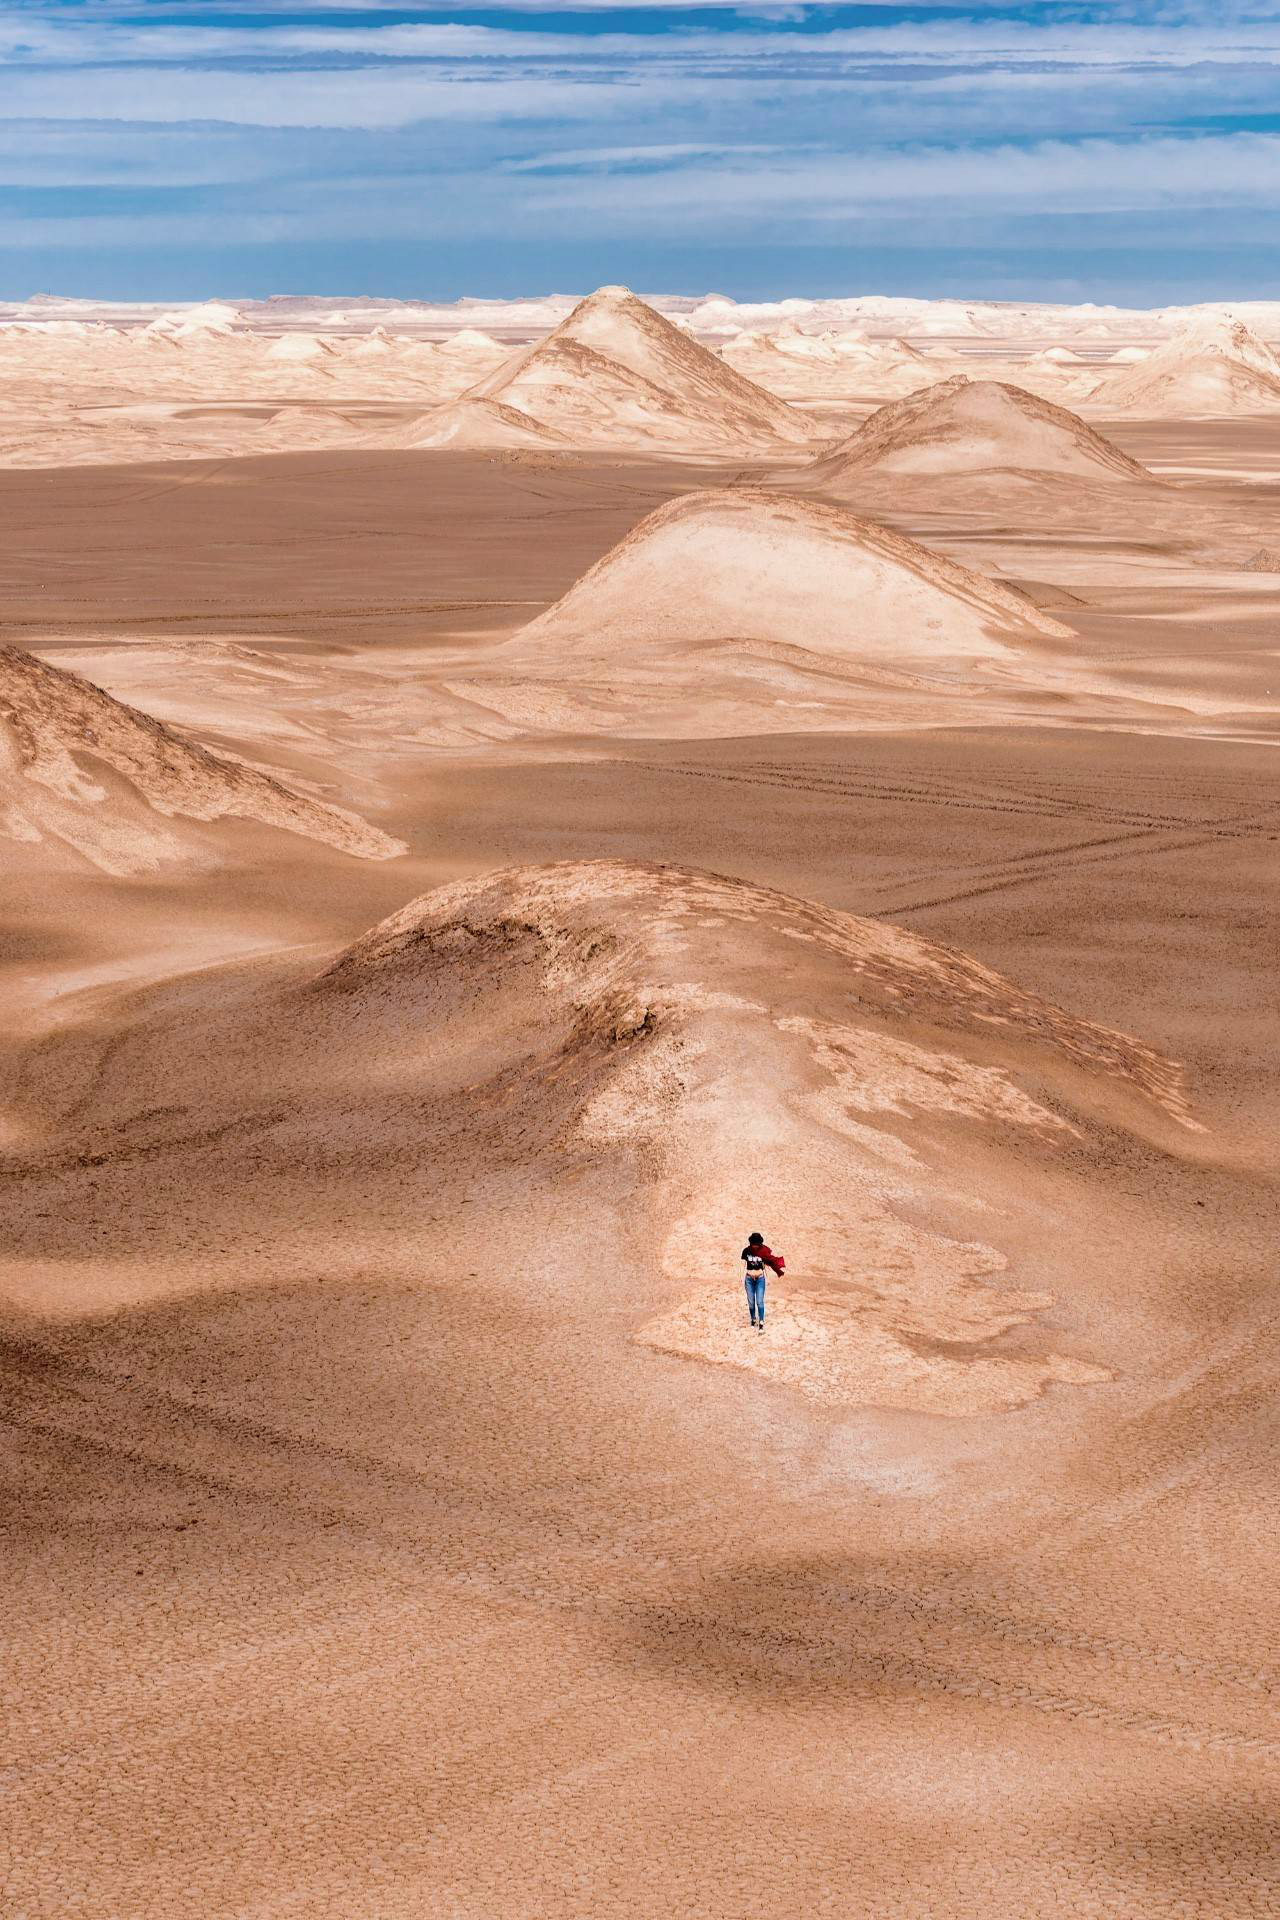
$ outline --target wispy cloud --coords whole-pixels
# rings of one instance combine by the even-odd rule
[[[999,143],[982,149],[939,146],[769,160],[713,159],[618,183],[606,168],[585,180],[579,170],[539,189],[530,204],[607,211],[610,219],[694,222],[731,215],[756,223],[784,210],[789,219],[850,222],[888,207],[962,205],[990,210],[1029,207],[1047,212],[1090,211],[1104,203],[1109,213],[1174,207],[1186,212],[1223,204],[1268,206],[1277,203],[1275,180],[1280,167],[1280,134],[1236,138],[1160,138],[1130,141],[1042,142],[1016,146]]]

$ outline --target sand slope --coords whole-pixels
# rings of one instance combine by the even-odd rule
[[[206,822],[235,815],[307,836],[363,858],[384,859],[403,851],[399,843],[344,809],[301,795],[273,776],[213,753],[164,724],[116,700],[76,674],[47,665],[20,648],[0,646],[0,828],[10,839],[34,844],[48,838],[65,844],[110,874],[144,872],[191,851],[157,816]]]

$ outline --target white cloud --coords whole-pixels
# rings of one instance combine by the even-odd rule
[[[616,167],[658,166],[671,162],[696,158],[722,158],[729,155],[757,155],[785,151],[776,145],[697,143],[676,143],[554,150],[506,163],[504,171],[515,174],[573,170],[606,171]]]
[[[1246,204],[1280,207],[1280,134],[1226,138],[1157,138],[1128,142],[1102,140],[977,148],[936,147],[804,157],[781,161],[681,168],[623,181],[574,175],[542,185],[530,204],[584,211],[606,209],[614,216],[703,221],[735,214],[748,219],[785,212],[788,217],[815,221],[856,220],[865,212],[906,205],[926,210],[958,203],[968,213],[1029,206],[1049,212],[1108,212]]]
[[[128,121],[143,124],[224,122],[257,127],[392,129],[431,120],[585,120],[609,117],[619,111],[620,95],[694,99],[699,84],[695,75],[599,75],[578,77],[571,71],[513,68],[497,74],[482,68],[454,74],[416,67],[311,71],[290,76],[236,71],[210,74],[190,69],[167,71],[160,79],[151,68],[133,67],[90,71],[10,73],[0,79],[0,113],[13,118]]]

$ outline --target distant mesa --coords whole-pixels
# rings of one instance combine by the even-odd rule
[[[384,859],[405,851],[401,844],[346,810],[302,795],[271,775],[213,753],[176,730],[119,701],[75,673],[50,666],[18,647],[0,644],[0,832],[18,843],[60,842],[110,874],[124,875],[149,871],[192,852],[177,833],[160,823],[178,816],[201,823],[234,816],[301,834],[361,858]]]
[[[812,442],[813,423],[745,378],[623,287],[604,287],[581,302],[547,337],[511,358],[466,391],[450,409],[450,430],[478,447],[491,432],[499,435],[491,444],[506,445],[511,413],[571,445],[663,450],[674,453],[775,451]],[[429,416],[414,424],[410,445],[433,444],[421,437],[433,431]],[[471,427],[463,429],[460,414],[473,415]],[[508,411],[495,416],[494,405]]]
[[[1069,410],[1015,385],[957,375],[878,408],[850,438],[822,454],[806,472],[806,478],[826,484],[846,477],[874,474],[936,477],[1013,471],[1111,483],[1126,481],[1157,485],[1154,475]]]
[[[612,652],[629,661],[645,643],[732,641],[774,642],[841,657],[999,655],[1009,652],[1002,634],[1066,635],[1070,630],[1030,605],[1024,596],[896,533],[831,505],[766,491],[728,490],[690,494],[653,512],[553,605],[507,644],[521,649],[566,648],[593,654]]]

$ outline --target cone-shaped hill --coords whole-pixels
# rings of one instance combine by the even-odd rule
[[[234,816],[298,833],[362,858],[384,859],[404,851],[402,845],[350,812],[298,793],[271,775],[216,754],[172,728],[119,701],[80,676],[46,664],[22,649],[0,645],[0,832],[19,842],[59,841],[109,873],[124,874],[146,871],[192,852],[180,834],[161,822],[179,817],[200,823]]]
[[[832,506],[765,491],[726,490],[690,494],[651,513],[550,608],[519,633],[508,646],[545,657],[561,649],[631,661],[647,646],[729,640],[775,643],[845,658],[1001,656],[1018,633],[1063,636],[1069,630],[1032,607],[1021,595],[901,535]]]
[[[245,1274],[236,1235],[252,1242],[301,1183],[326,1269],[421,1228],[421,1188],[471,1197],[492,1168],[516,1214],[564,1203],[564,1175],[572,1171],[575,1309],[618,1315],[619,1201],[629,1227],[626,1307],[641,1309],[640,1343],[716,1364],[763,1364],[728,1347],[742,1309],[722,1270],[747,1224],[762,1216],[795,1263],[787,1308],[804,1337],[765,1364],[781,1385],[836,1404],[879,1404],[957,1415],[1020,1405],[1046,1388],[1105,1378],[1088,1347],[1069,1355],[1038,1317],[1051,1295],[998,1283],[1019,1234],[1051,1232],[1065,1268],[1071,1228],[1096,1205],[1096,1183],[1118,1129],[1179,1141],[1187,1116],[1176,1068],[1134,1040],[1064,1011],[965,956],[897,927],[707,872],[617,859],[504,869],[417,898],[328,964],[163,986],[129,1002],[106,1054],[100,1028],[38,1062],[22,1093],[32,1116],[75,1087],[73,1149],[126,1140],[70,1197],[61,1166],[23,1188],[24,1220],[6,1220],[52,1254],[91,1223],[134,1222],[168,1143],[181,1146],[183,1179],[166,1192],[168,1246],[154,1249],[158,1288]],[[841,1296],[850,1244],[858,1247],[859,1289]],[[216,1174],[216,1191],[235,1194],[234,1215],[202,1200]],[[987,1204],[975,1220],[973,1181]]]
[[[827,485],[842,478],[884,474],[912,478],[1014,472],[1107,484],[1127,482],[1157,483],[1148,470],[1067,409],[1012,384],[958,375],[879,408],[846,440],[824,453],[806,472],[806,477]]]
[[[768,451],[813,443],[813,424],[774,395],[759,388],[624,288],[605,286],[580,303],[548,336],[506,362],[468,389],[449,411],[454,444],[465,432],[471,444],[510,444],[511,416],[571,445],[657,449],[679,454]],[[414,444],[431,445],[432,421],[430,415],[414,423]],[[468,413],[474,417],[466,429],[457,424]]]
[[[1096,407],[1144,417],[1205,417],[1266,414],[1280,409],[1280,361],[1246,328],[1240,325],[1221,333],[1180,335],[1134,366],[1123,369],[1107,381],[1091,399]]]

